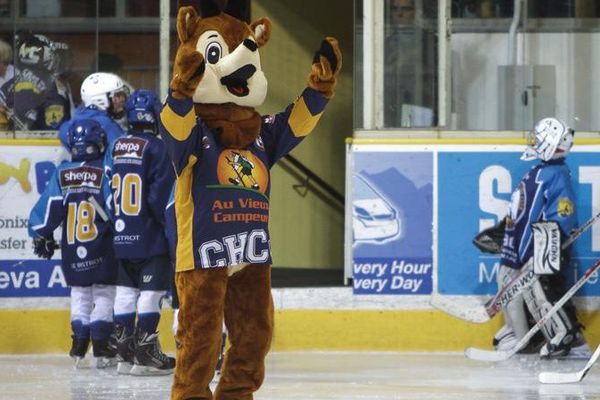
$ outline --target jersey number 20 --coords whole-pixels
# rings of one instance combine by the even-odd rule
[[[111,187],[113,192],[114,210],[116,216],[118,216],[122,213],[129,216],[136,216],[140,213],[141,209],[142,182],[139,174],[128,173],[123,176],[123,178],[118,174],[113,175],[111,183]]]

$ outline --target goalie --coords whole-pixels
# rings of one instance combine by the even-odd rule
[[[575,198],[571,182],[571,173],[565,162],[565,158],[573,144],[574,131],[563,122],[555,118],[544,118],[537,123],[530,135],[530,141],[521,159],[527,161],[538,159],[542,161],[530,169],[513,192],[507,216],[495,227],[481,233],[475,239],[475,244],[484,251],[500,253],[501,261],[497,276],[497,281],[499,288],[507,284],[531,258],[538,279],[510,302],[504,310],[505,324],[494,338],[494,346],[499,350],[505,350],[514,346],[531,329],[529,317],[538,322],[552,306],[565,292],[565,277],[570,269],[570,252],[568,248],[561,250],[561,240],[578,225],[574,208]],[[532,340],[523,352],[538,352],[542,358],[571,357],[589,357],[589,348],[581,332],[582,325],[577,320],[574,306],[569,302],[542,326],[543,340]],[[500,244],[498,237],[503,237]]]

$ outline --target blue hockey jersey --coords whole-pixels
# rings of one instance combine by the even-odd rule
[[[13,122],[15,129],[56,130],[62,123],[70,118],[71,108],[70,98],[66,93],[59,91],[54,76],[47,71],[28,68],[15,68],[14,76],[0,87],[0,104],[4,106]]]
[[[533,254],[533,239],[532,224],[541,221],[552,221],[557,222],[564,237],[578,225],[575,210],[575,196],[571,181],[570,171],[563,158],[546,162],[542,162],[535,166],[526,174],[512,194],[501,254],[501,260],[502,264],[515,269],[521,268]]]
[[[198,268],[223,267],[243,263],[271,263],[270,242],[268,232],[270,181],[270,168],[297,145],[311,132],[318,121],[328,101],[317,91],[307,88],[297,100],[282,112],[272,116],[263,117],[260,134],[256,141],[246,149],[238,150],[223,147],[217,142],[215,133],[200,119],[196,117],[192,99],[176,99],[169,95],[161,113],[161,133],[178,175],[174,196],[175,224],[177,233],[176,270],[183,271]]]
[[[61,125],[59,131],[59,139],[65,148],[70,149],[68,142],[68,130],[75,121],[83,119],[92,119],[98,122],[106,133],[108,143],[110,144],[120,137],[124,135],[124,133],[120,126],[110,117],[106,111],[101,110],[94,106],[87,107],[80,107],[76,109],[72,118]]]
[[[175,179],[175,175],[162,140],[150,134],[130,131],[131,134],[116,139],[107,152],[105,158],[105,171],[112,196],[110,208],[115,227],[114,246],[116,256],[121,259],[139,260],[158,255],[168,254],[168,246],[164,228],[165,209],[172,186]]]
[[[116,280],[117,264],[112,247],[112,235],[109,223],[104,222],[89,199],[91,195],[100,204],[104,204],[107,194],[103,190],[104,177],[101,159],[85,162],[65,162],[58,166],[44,191],[32,210],[29,219],[29,236],[34,237],[50,237],[58,226],[62,224],[61,252],[63,273],[69,286],[88,286],[92,284],[114,284]]]

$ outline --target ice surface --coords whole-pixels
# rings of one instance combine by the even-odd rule
[[[579,400],[600,399],[600,372],[593,368],[588,376],[579,384],[559,385],[543,385],[537,382],[537,374],[541,371],[574,371],[584,366],[586,360],[540,361],[537,356],[520,356],[499,364],[484,363],[468,360],[461,354],[386,353],[282,352],[269,354],[267,365],[267,375],[264,385],[255,396],[256,400],[387,400],[395,399],[486,400],[528,400],[533,399],[556,400]],[[26,356],[0,356],[0,399],[57,400],[122,400],[127,399],[164,400],[169,398],[172,376],[160,377],[141,377],[117,376],[115,370],[74,369],[71,360],[65,355],[30,355]]]

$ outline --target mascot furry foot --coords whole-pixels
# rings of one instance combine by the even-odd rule
[[[343,63],[337,41],[329,36],[324,40],[314,57],[306,88],[294,102],[275,115],[261,116],[255,110],[266,98],[267,82],[260,65],[259,49],[268,42],[271,31],[270,20],[262,18],[249,24],[235,17],[233,12],[213,5],[199,15],[193,7],[183,7],[178,11],[177,28],[180,44],[177,51],[169,94],[161,114],[161,134],[178,176],[174,194],[176,236],[176,282],[179,298],[177,362],[171,396],[172,400],[249,400],[261,385],[265,374],[265,358],[270,347],[273,330],[273,303],[271,295],[271,259],[268,230],[270,182],[270,168],[304,139],[317,124],[329,100],[334,96],[337,76]],[[209,387],[219,355],[223,319],[229,332],[230,346],[226,354],[221,377],[214,396]]]

